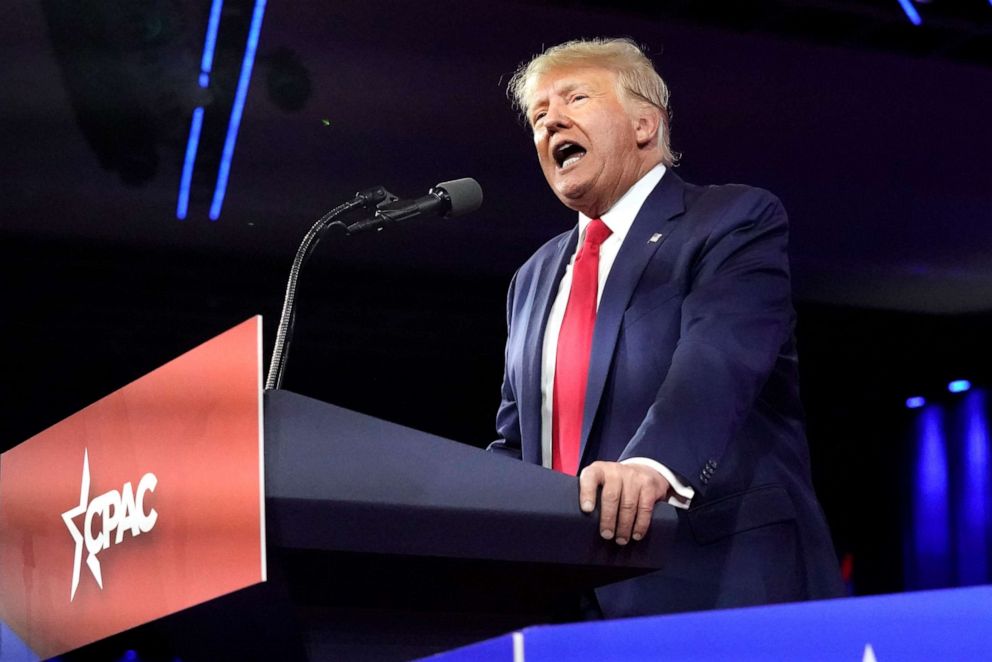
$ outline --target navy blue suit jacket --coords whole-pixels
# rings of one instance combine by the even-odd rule
[[[689,511],[679,511],[680,525],[665,567],[650,575],[597,590],[602,611],[609,617],[701,609],[837,596],[842,588],[830,536],[812,488],[800,400],[787,250],[787,217],[779,201],[767,191],[736,185],[702,187],[686,184],[670,169],[644,203],[625,239],[606,282],[596,318],[582,431],[580,467],[596,460],[618,460],[641,456],[655,459],[686,479],[696,492]],[[518,270],[510,286],[505,371],[497,427],[501,438],[490,449],[541,464],[541,356],[546,320],[568,261],[576,246],[577,228],[547,242]]]

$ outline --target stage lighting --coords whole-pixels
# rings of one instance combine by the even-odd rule
[[[920,15],[913,4],[912,0],[899,0],[900,5],[909,20],[914,26],[918,26],[922,24],[922,20]]]

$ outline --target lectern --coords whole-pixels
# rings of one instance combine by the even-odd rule
[[[265,475],[269,581],[88,646],[62,658],[87,660],[97,653],[134,650],[172,660],[220,659],[403,660],[442,651],[532,624],[578,620],[581,595],[594,587],[640,574],[658,566],[677,521],[673,508],[658,506],[649,536],[639,545],[622,548],[598,538],[598,520],[577,510],[577,479],[289,392],[275,391],[265,393]]]
[[[673,507],[657,506],[650,534],[638,544],[621,548],[598,537],[598,515],[582,515],[577,506],[577,479],[286,391],[264,393],[264,478],[267,581],[200,604],[72,651],[63,660],[118,659],[124,651],[134,650],[142,660],[253,659],[408,659],[475,642],[532,624],[565,622],[580,619],[580,597],[593,588],[659,568],[679,521]],[[144,535],[150,545],[154,532]]]

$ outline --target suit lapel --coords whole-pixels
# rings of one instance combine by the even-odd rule
[[[523,437],[533,443],[525,444],[526,460],[542,465],[542,416],[541,412],[542,400],[541,382],[542,370],[544,337],[549,315],[570,256],[574,253],[577,242],[578,231],[577,227],[570,232],[562,236],[554,252],[541,266],[534,302],[534,311],[541,315],[535,322],[528,325],[524,347],[523,375],[525,396],[522,401],[528,404],[528,423],[524,425]]]
[[[642,273],[659,247],[667,237],[673,219],[684,212],[684,185],[681,179],[669,169],[641,207],[622,245],[605,284],[596,317],[585,401],[581,441],[580,466],[587,448],[590,433],[603,392],[619,333],[623,315]],[[656,232],[661,235],[657,240],[650,241]]]

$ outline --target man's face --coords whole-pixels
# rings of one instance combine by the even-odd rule
[[[591,217],[598,217],[609,209],[654,163],[645,167],[649,155],[639,148],[639,141],[643,142],[646,128],[636,114],[618,96],[616,73],[596,66],[553,70],[538,78],[532,89],[528,114],[541,167],[550,186],[562,203]]]

